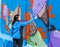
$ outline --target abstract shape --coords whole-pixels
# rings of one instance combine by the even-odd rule
[[[51,4],[48,8],[48,12],[49,18],[54,18],[55,17],[54,14],[51,14],[52,6]]]
[[[47,32],[43,32],[43,28],[37,28],[37,29],[40,33],[43,40],[47,37],[45,35],[46,33]]]
[[[10,19],[12,23],[14,20],[14,16],[17,14],[21,15],[21,11],[20,6],[17,6],[17,7],[11,15],[11,18]]]
[[[37,30],[35,25],[33,24],[35,23],[31,23],[25,27],[26,31],[25,32],[25,38],[27,41],[30,35],[34,35],[36,33],[36,29]],[[25,15],[25,19],[26,21],[30,20],[31,17],[29,12],[26,12]]]
[[[33,24],[35,23],[31,23],[30,26],[30,35],[34,35],[35,34],[37,29],[35,25]]]
[[[5,3],[4,5],[3,3],[2,8],[2,19],[6,22],[6,26],[5,27],[7,31],[9,30],[8,25],[8,8]]]
[[[55,30],[51,32],[50,38],[50,42],[49,47],[60,47],[60,31],[56,30]]]
[[[32,9],[34,17],[35,16],[39,16],[39,17],[43,22],[46,26],[48,26],[48,22],[49,24],[48,19],[49,18],[47,14],[47,0],[34,0],[33,8]]]
[[[12,27],[12,22],[11,22],[8,27],[9,27],[10,30]]]
[[[47,8],[46,3],[38,14],[39,17],[42,17],[43,13],[46,12],[47,9],[46,6]]]
[[[39,15],[38,14],[46,3],[47,0],[34,0],[33,8],[32,9],[34,17],[35,16]]]
[[[10,9],[8,7],[8,14],[10,17]]]
[[[8,8],[5,3],[4,5],[3,3],[2,8],[2,17],[6,22],[6,18],[8,17]]]
[[[0,33],[0,39],[11,41],[13,41],[11,36],[9,35]]]
[[[8,32],[9,30],[9,28],[7,24],[5,27]]]
[[[26,30],[25,33],[25,38],[27,41],[30,35],[30,24],[26,26],[25,29]],[[26,21],[30,20],[31,19],[30,14],[29,12],[26,12],[24,16]]]
[[[42,20],[46,27],[49,26],[49,18],[47,12],[44,12],[40,19]]]
[[[30,4],[31,4],[30,8],[34,7],[33,6],[34,0],[29,0]]]
[[[31,23],[25,27],[26,31],[25,32],[25,39],[28,40],[30,35],[34,35],[36,32],[37,29],[41,34],[42,38],[45,39],[46,38],[45,34],[47,33],[43,32],[41,28],[35,28],[37,27],[33,24],[35,23]],[[25,14],[25,18],[26,22],[28,20],[30,20],[30,16],[29,12],[26,12]]]
[[[46,27],[50,26],[49,25],[49,19],[48,21],[49,18],[47,10],[47,5],[46,3],[38,14],[39,18],[42,20]]]
[[[30,37],[28,41],[28,44],[32,45],[34,47],[47,47],[47,46],[44,42],[42,38],[40,33],[39,32],[38,30],[35,35],[31,36]]]

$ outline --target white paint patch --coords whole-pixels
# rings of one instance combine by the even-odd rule
[[[4,40],[12,41],[12,37],[10,35],[2,34],[0,31],[0,38]]]

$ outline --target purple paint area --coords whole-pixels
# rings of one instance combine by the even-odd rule
[[[52,32],[50,36],[50,42],[49,47],[60,47],[60,32],[56,30]]]
[[[32,7],[33,13],[33,15],[35,16],[39,15],[38,14],[41,10],[45,4],[47,0],[34,0],[33,9]]]
[[[8,8],[5,4],[3,10],[3,19],[7,18],[5,17],[8,16]]]

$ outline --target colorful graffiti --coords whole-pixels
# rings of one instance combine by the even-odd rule
[[[32,19],[33,18],[35,18],[35,20],[31,23],[26,26],[25,26],[23,30],[24,30],[23,33],[23,43],[22,47],[60,47],[60,36],[59,38],[60,34],[60,24],[59,20],[60,18],[59,13],[60,15],[59,11],[56,10],[59,9],[60,9],[60,6],[57,4],[60,3],[59,1],[55,0],[56,1],[48,0],[50,1],[46,0],[11,0],[7,1],[9,0],[5,1],[7,0],[2,0],[1,3],[1,9],[0,24],[1,24],[0,35],[1,36],[0,39],[0,47],[13,47],[13,36],[11,35],[14,35],[10,32],[11,30],[13,25],[12,24],[14,20],[14,16],[17,14],[19,14],[20,18],[21,21],[26,22]]]

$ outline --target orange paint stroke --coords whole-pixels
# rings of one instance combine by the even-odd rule
[[[54,18],[55,17],[54,14],[51,14],[52,9],[52,5],[51,4],[48,8],[48,12],[49,18]]]
[[[8,32],[9,30],[8,25],[6,25],[5,28]]]
[[[30,4],[31,4],[30,8],[34,7],[33,6],[34,0],[29,0]]]
[[[2,19],[4,14],[3,13],[4,8],[3,10],[5,4],[2,4]]]
[[[42,28],[37,28],[37,29],[40,33],[42,37],[43,41],[46,37],[45,34],[47,33],[42,31],[44,29]]]
[[[25,30],[25,38],[27,41],[30,35],[30,25],[27,25],[25,28],[26,32]],[[28,12],[26,12],[24,16],[26,21],[30,20],[31,16],[30,18],[30,13]]]

